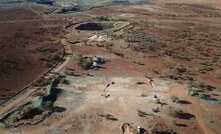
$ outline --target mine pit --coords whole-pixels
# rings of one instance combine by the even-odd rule
[[[112,23],[101,23],[87,22],[89,23],[85,23],[81,24],[74,29],[79,30],[84,30],[91,31],[89,30],[94,31],[100,31],[110,29],[114,27]]]

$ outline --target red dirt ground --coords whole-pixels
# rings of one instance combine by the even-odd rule
[[[178,2],[176,1],[153,1],[154,4],[150,5],[136,6],[130,6],[116,9],[116,7],[98,8],[91,11],[92,14],[96,16],[112,16],[114,13],[119,14],[126,14],[118,18],[133,22],[137,26],[139,30],[130,29],[130,25],[122,30],[126,33],[122,36],[113,36],[114,33],[110,33],[106,32],[106,34],[113,38],[113,46],[111,49],[99,48],[95,46],[85,46],[73,45],[72,48],[76,52],[86,56],[99,56],[105,58],[108,62],[103,65],[98,71],[87,71],[83,73],[86,73],[104,76],[131,76],[147,75],[153,77],[165,77],[173,73],[177,66],[184,66],[188,71],[183,74],[178,74],[178,76],[182,78],[177,82],[185,84],[186,77],[190,76],[197,80],[213,86],[217,89],[213,92],[219,94],[219,90],[221,80],[218,77],[220,76],[221,72],[220,66],[216,59],[221,53],[220,41],[221,37],[215,33],[220,33],[220,27],[221,21],[219,21],[221,11],[215,6],[211,6],[218,1],[216,1],[212,4],[205,1],[201,1],[198,3],[187,1]],[[195,133],[217,134],[221,132],[218,127],[220,123],[220,117],[219,117],[221,110],[215,105],[202,103],[199,99],[187,96],[184,87],[175,87],[174,89],[165,91],[168,96],[172,95],[176,95],[183,99],[191,102],[191,105],[182,106],[182,108],[196,116],[196,120],[192,121],[175,120],[192,126],[199,125],[200,129],[194,130]],[[154,51],[145,48],[135,52],[130,50],[128,46],[130,43],[121,41],[129,34],[135,34],[148,35],[153,42],[149,42],[154,45]],[[72,38],[80,39],[77,37],[82,37],[80,41],[84,42],[92,35],[84,32],[73,33]],[[82,73],[82,70],[76,65],[76,59],[74,58],[72,63],[67,67],[76,71],[77,72]],[[209,71],[202,71],[200,70],[208,65],[212,69]],[[133,45],[140,45],[140,48],[149,43],[148,41],[143,44],[136,43],[131,43]],[[181,128],[177,127],[172,124],[169,125],[180,133]],[[112,53],[117,52],[123,54],[123,57],[118,57]],[[217,119],[214,125],[211,120],[215,120],[215,116]],[[192,133],[187,130],[181,130],[187,133]],[[217,110],[208,111],[208,109],[215,109]],[[214,97],[220,100],[220,96],[218,97]],[[208,94],[212,94],[212,92],[208,92]],[[202,10],[203,7],[207,9]],[[140,62],[143,65],[139,65]]]
[[[124,122],[134,123],[134,125],[140,125],[147,130],[158,126],[162,129],[170,128],[179,133],[216,134],[221,133],[221,111],[220,106],[221,94],[220,89],[221,77],[221,49],[220,45],[221,37],[221,23],[220,18],[221,14],[220,1],[216,0],[211,1],[197,0],[190,1],[186,0],[179,1],[173,0],[166,1],[162,0],[153,0],[149,5],[135,5],[99,8],[95,8],[90,11],[79,14],[73,14],[67,15],[71,18],[74,17],[73,22],[94,21],[94,17],[100,16],[111,17],[117,21],[126,21],[131,23],[121,30],[111,31],[102,31],[109,37],[113,39],[109,42],[114,46],[108,47],[98,47],[96,44],[106,44],[95,42],[94,46],[84,46],[83,43],[90,43],[87,39],[93,35],[94,31],[77,31],[72,28],[68,29],[70,32],[69,38],[79,41],[80,43],[70,44],[73,51],[73,57],[71,62],[60,72],[71,71],[81,76],[70,76],[66,75],[66,79],[70,82],[69,85],[61,84],[59,85],[63,92],[56,102],[55,106],[61,106],[67,109],[62,112],[56,112],[37,125],[17,127],[18,131],[25,133],[74,133],[121,133],[120,125]],[[83,70],[77,63],[77,55],[88,56],[96,56],[104,58],[107,61],[97,70]],[[165,107],[155,103],[153,97],[156,94],[148,83],[145,76],[153,77],[157,87],[162,89],[159,93],[166,104]],[[200,89],[199,93],[210,95],[213,99],[217,101],[217,104],[211,104],[207,101],[186,94],[189,86],[194,89]],[[169,116],[169,112],[171,108],[178,108],[195,117],[186,119]],[[107,120],[98,116],[98,113],[109,113],[117,117],[117,121]],[[178,96],[180,100],[185,100],[188,104],[173,103],[170,97],[174,95]],[[152,114],[145,117],[140,117],[137,113],[137,109],[141,109]],[[109,83],[114,81],[115,84],[103,92],[104,87]],[[205,85],[215,87],[211,92],[204,88]],[[152,110],[155,107],[160,107],[160,112],[155,114]],[[110,94],[109,98],[102,97],[101,94]],[[179,71],[178,67],[185,67],[184,71]],[[146,93],[148,97],[140,97],[142,93]],[[144,84],[136,84],[136,82],[144,82]],[[89,74],[92,76],[83,75],[81,74]],[[177,80],[173,77],[178,77]],[[179,123],[182,125],[175,125]]]
[[[59,43],[62,31],[62,21],[57,21],[56,19],[48,17],[47,19],[43,18],[41,14],[49,10],[43,6],[32,5],[20,4],[17,5],[13,5],[1,6],[0,11],[0,48],[0,74],[1,78],[0,85],[0,102],[12,95],[18,91],[22,88],[29,84],[45,71],[54,63],[50,62],[41,61],[40,58],[47,58],[47,53],[36,51],[36,48],[42,47],[47,47],[55,51],[62,50],[60,43]],[[52,55],[56,54],[53,51]]]

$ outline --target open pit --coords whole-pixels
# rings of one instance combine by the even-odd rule
[[[114,28],[114,27],[113,23],[101,23],[91,22],[87,22],[89,23],[85,23],[81,24],[74,29],[79,30],[85,30],[100,31],[109,29]]]

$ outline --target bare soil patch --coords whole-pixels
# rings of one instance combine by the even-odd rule
[[[40,14],[44,14],[43,13],[48,10],[43,7],[36,8],[36,6],[26,5],[13,5],[2,7],[0,12],[1,16],[0,27],[0,65],[1,63],[0,72],[1,77],[0,86],[1,84],[0,93],[1,102],[8,97],[11,96],[34,80],[51,66],[58,60],[62,53],[62,48],[60,43],[61,31],[63,22],[48,18],[44,20]]]

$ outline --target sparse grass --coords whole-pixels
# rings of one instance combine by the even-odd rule
[[[176,134],[178,133],[173,130],[171,129],[170,128],[165,130],[161,130],[161,129],[154,126],[153,128],[152,126],[151,130],[150,128],[151,134]]]
[[[221,68],[221,59],[218,61],[217,61],[215,65],[220,68]]]
[[[74,76],[75,75],[74,71],[67,70],[64,72],[65,74],[66,75]]]
[[[102,16],[97,17],[93,18],[98,21],[111,21],[112,19]]]
[[[138,115],[141,117],[146,117],[148,114],[149,116],[149,114],[145,112],[140,110],[141,109],[137,109]]]
[[[53,107],[53,102],[49,100],[44,103],[43,102],[44,106],[43,104],[43,109],[46,110],[50,111]]]
[[[63,77],[60,81],[60,83],[61,83],[65,85],[69,85],[70,83],[70,81],[64,78]]]
[[[217,88],[211,85],[207,84],[204,83],[204,82],[194,79],[192,81],[188,81],[187,85],[188,83],[188,90],[191,89],[191,91],[194,87],[195,91],[199,92],[212,91]]]
[[[142,66],[146,64],[140,62],[134,61],[132,62],[139,65],[143,65]]]
[[[221,92],[221,86],[219,86],[216,88],[218,92]]]
[[[160,99],[155,99],[155,103],[158,104],[160,104],[161,103]]]
[[[187,72],[187,69],[186,68],[182,66],[179,66],[175,68],[175,72],[178,74],[181,74]]]
[[[177,71],[173,71],[173,73],[165,77],[168,77],[173,80],[179,80],[180,78],[180,76],[175,72]]]
[[[185,119],[190,119],[195,117],[195,116],[189,113],[187,113],[183,112],[183,110],[176,108],[172,108],[170,109],[169,110],[169,115],[176,118]]]
[[[45,86],[49,84],[50,84],[50,83],[53,78],[51,77],[47,78],[47,79],[43,76],[42,76],[36,80],[35,81],[33,85],[34,86]]]
[[[199,68],[198,71],[198,72],[203,73],[205,73],[209,71],[213,71],[214,69],[210,67],[207,67],[203,66]]]
[[[181,109],[177,109],[173,108],[172,109],[171,108],[169,112],[170,116],[178,118],[179,117],[183,114],[183,111]]]
[[[104,113],[100,114],[97,114],[97,116],[103,117],[107,119],[108,120],[116,121],[119,120],[112,115],[107,113],[108,114],[102,114]]]
[[[46,56],[40,58],[39,60],[43,61],[52,62],[57,62],[61,60],[63,58],[60,57],[61,53],[62,52],[57,51],[59,52],[53,53],[49,52]]]
[[[189,88],[187,92],[188,95],[193,96],[198,96],[199,95],[198,91],[194,90],[191,88]]]
[[[172,102],[176,102],[176,104],[179,100],[179,97],[174,95],[172,96],[171,97]]]
[[[142,92],[141,97],[147,97],[149,95],[147,93],[143,93]]]
[[[188,125],[185,125],[187,124],[180,122],[176,122],[175,120],[174,125],[181,127],[188,127]]]
[[[201,93],[200,95],[199,93],[199,98],[202,99],[208,100],[207,99],[211,96],[206,94]]]
[[[145,82],[136,82],[136,84],[140,85],[145,84]]]
[[[117,56],[124,57],[124,54],[114,51],[113,50],[113,54],[115,54]]]
[[[200,88],[204,86],[205,85],[204,82],[198,80],[194,80],[196,81],[193,81],[192,85],[196,88]]]
[[[160,112],[160,111],[159,107],[155,107],[157,108],[153,108],[152,111],[155,113]]]
[[[82,68],[86,70],[90,69],[92,67],[93,63],[92,58],[90,57],[83,57],[81,54],[77,56],[77,64]]]
[[[35,48],[35,50],[40,52],[47,53],[53,53],[57,51],[57,49],[52,49],[54,48],[44,46],[40,46],[40,47]]]
[[[105,47],[105,44],[101,43],[97,43],[96,46],[99,47]]]

